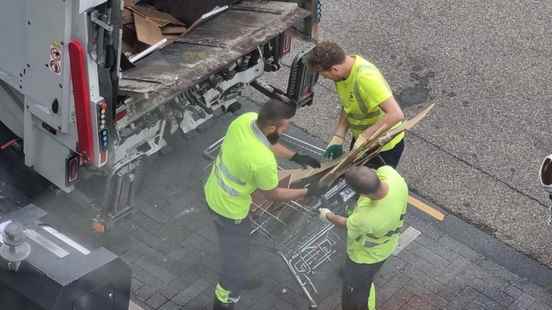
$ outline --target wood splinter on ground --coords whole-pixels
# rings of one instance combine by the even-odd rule
[[[438,210],[428,205],[414,197],[410,195],[409,194],[408,200],[408,204],[413,206],[414,207],[427,214],[435,219],[439,221],[443,221],[445,217],[445,214]]]

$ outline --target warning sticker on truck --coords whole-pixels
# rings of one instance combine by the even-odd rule
[[[49,55],[49,59],[48,66],[51,71],[58,75],[61,75],[62,69],[62,51],[61,44],[58,42],[54,41],[50,46]]]

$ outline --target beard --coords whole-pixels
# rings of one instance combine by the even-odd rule
[[[274,132],[272,133],[271,133],[266,136],[268,141],[273,145],[277,143],[279,141],[280,135],[278,132]]]

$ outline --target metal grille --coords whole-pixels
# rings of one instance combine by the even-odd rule
[[[344,201],[348,201],[354,194],[346,187],[345,182],[341,181],[336,183],[319,201],[309,203],[294,201],[276,204],[265,200],[258,203],[253,203],[250,214],[249,219],[253,224],[251,235],[260,234],[275,248],[309,301],[311,307],[317,307],[317,299],[318,289],[313,277],[322,265],[330,261],[336,252],[336,244],[342,240],[333,230],[335,226],[318,218],[318,209],[322,204],[336,213],[344,214],[346,207]],[[302,153],[317,157],[321,156],[323,149],[291,135],[283,134],[281,143],[285,144]],[[207,172],[215,159],[224,139],[220,138],[204,150],[204,156],[212,162],[205,168]],[[280,161],[280,169],[298,168],[296,164],[286,161]]]

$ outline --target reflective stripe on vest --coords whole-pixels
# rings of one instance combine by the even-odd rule
[[[221,154],[220,152],[216,159],[214,164],[215,174],[217,178],[217,183],[225,192],[231,196],[235,197],[240,196],[240,192],[227,183],[225,179],[227,179],[233,182],[242,186],[246,185],[246,183],[238,178],[231,174],[227,167],[224,164],[222,160]]]
[[[225,181],[221,175],[221,171],[219,169],[218,165],[214,165],[215,175],[217,179],[217,183],[225,192],[231,196],[232,196],[236,197],[240,195],[240,193],[225,182]]]
[[[389,241],[393,237],[397,234],[400,234],[400,228],[403,226],[405,214],[403,213],[400,217],[400,223],[398,227],[396,229],[389,231],[383,236],[379,238],[367,233],[367,234],[362,235],[357,237],[355,241],[360,242],[364,237],[363,245],[364,247],[369,248],[381,245]]]
[[[245,182],[231,174],[229,170],[226,166],[222,160],[222,150],[216,159],[215,163],[220,171],[221,171],[224,177],[232,181],[233,182],[238,184],[245,187],[246,183]]]

